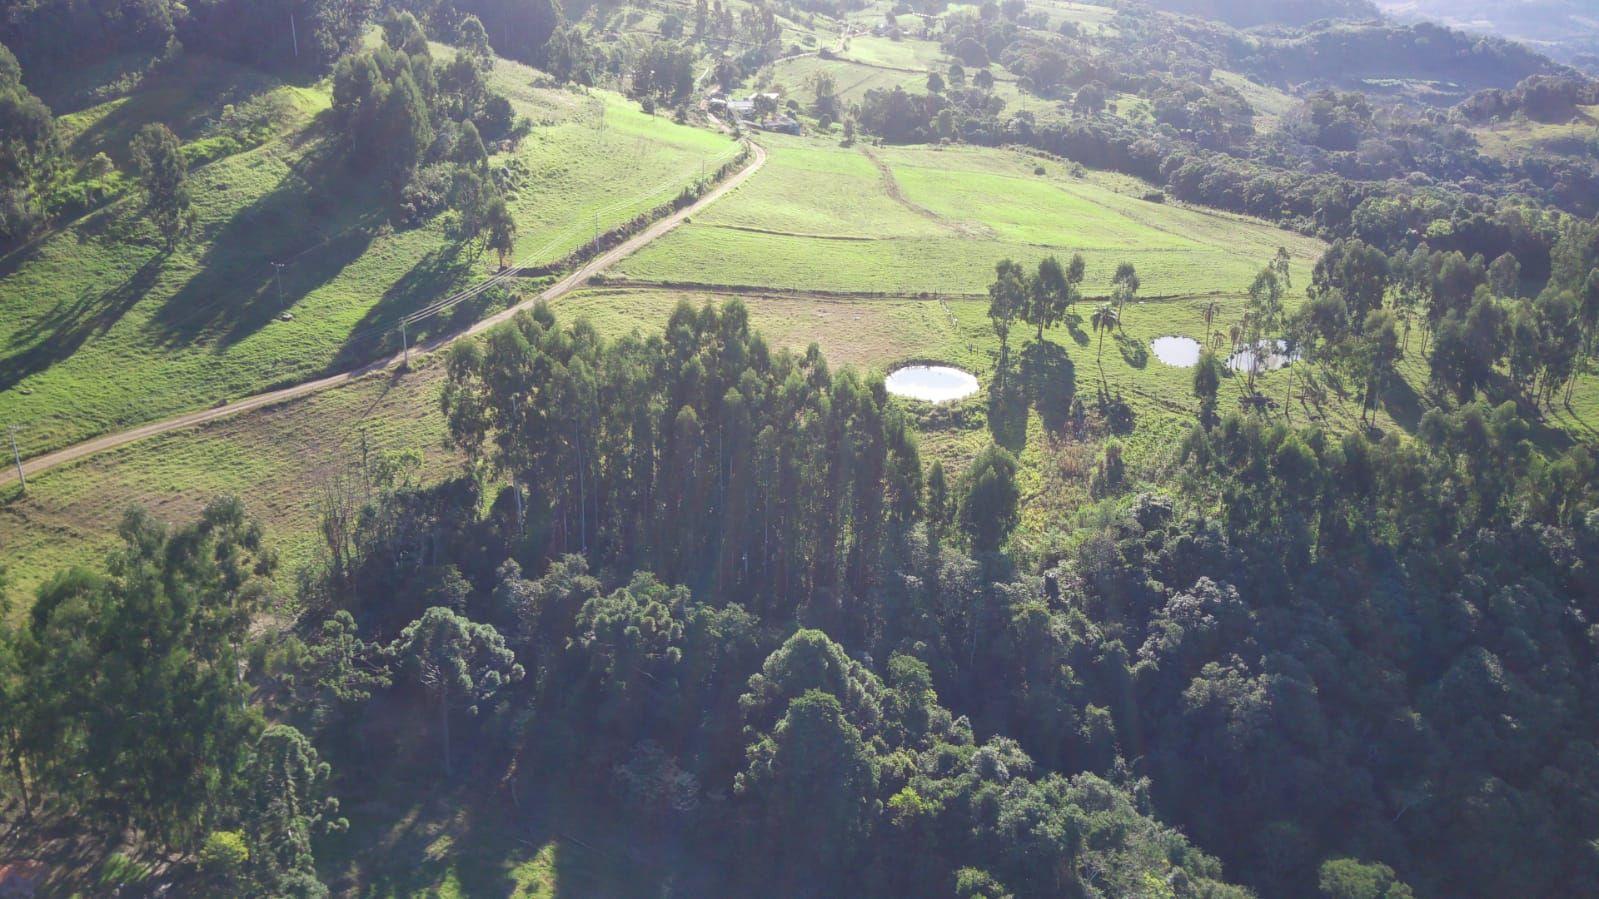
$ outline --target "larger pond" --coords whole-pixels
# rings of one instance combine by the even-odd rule
[[[1165,365],[1182,368],[1191,367],[1197,364],[1201,354],[1201,346],[1198,341],[1188,337],[1176,336],[1164,336],[1154,339],[1151,343],[1152,350],[1157,359]]]
[[[1286,342],[1279,340],[1273,341],[1263,340],[1254,348],[1246,347],[1235,352],[1228,359],[1227,366],[1235,372],[1262,371],[1276,371],[1298,360],[1298,353],[1288,354]],[[1257,351],[1262,353],[1257,368],[1256,355]]]
[[[954,367],[929,365],[910,365],[898,369],[889,374],[885,381],[886,389],[892,394],[933,403],[950,402],[977,393],[979,386],[976,376]]]

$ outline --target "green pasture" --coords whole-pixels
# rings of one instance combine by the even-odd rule
[[[711,210],[621,264],[619,273],[643,281],[785,288],[793,290],[963,294],[985,294],[996,260],[1008,256],[1031,264],[1045,256],[1082,252],[1088,261],[1087,293],[1105,294],[1116,265],[1126,260],[1139,268],[1145,294],[1166,296],[1243,290],[1279,245],[1289,247],[1298,274],[1306,276],[1322,244],[1252,220],[1147,200],[1128,179],[1071,176],[1069,165],[1006,150],[963,147],[844,148],[820,141],[772,136],[768,166]]]
[[[490,272],[492,257],[466,251],[447,233],[443,216],[419,228],[397,230],[390,220],[391,195],[375,173],[351,168],[342,158],[324,118],[308,114],[329,104],[325,85],[315,90],[283,87],[256,73],[234,78],[239,68],[216,63],[202,79],[203,59],[185,63],[194,81],[215,85],[185,106],[158,79],[128,96],[86,109],[70,119],[69,143],[87,152],[119,142],[149,115],[170,117],[190,140],[222,106],[282,101],[305,114],[282,117],[283,130],[259,146],[204,164],[191,173],[195,226],[171,254],[143,218],[136,197],[124,198],[0,259],[0,420],[20,424],[24,454],[32,455],[99,434],[353,365],[398,346],[397,319]],[[516,183],[508,200],[519,225],[516,259],[534,264],[558,260],[594,235],[661,204],[732,156],[737,147],[725,136],[646,115],[616,94],[535,88],[533,69],[500,60],[493,78],[537,127],[512,155],[495,158],[514,167]],[[280,290],[272,263],[284,262]]]
[[[1479,125],[1471,129],[1483,153],[1504,161],[1512,161],[1530,152],[1580,153],[1585,148],[1599,145],[1599,106],[1580,107],[1572,120],[1562,123],[1548,123],[1531,120],[1519,114],[1506,120]]]

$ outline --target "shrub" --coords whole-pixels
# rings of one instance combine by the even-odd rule
[[[242,833],[238,831],[215,831],[208,835],[199,853],[199,863],[202,870],[210,877],[222,884],[234,884],[242,873],[249,860],[249,852]]]

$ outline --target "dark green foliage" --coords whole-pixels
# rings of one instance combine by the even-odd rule
[[[759,805],[763,812],[761,826],[775,868],[780,877],[832,883],[858,856],[868,837],[874,815],[879,773],[858,729],[846,719],[837,696],[818,690],[810,690],[792,700],[770,734],[761,737],[749,747],[749,766],[734,783],[737,794]]]
[[[489,249],[495,251],[501,268],[505,267],[514,248],[516,235],[516,225],[503,198],[495,195],[489,202],[484,214],[484,225],[486,233],[485,245]]]
[[[42,215],[39,194],[42,182],[56,163],[60,150],[54,120],[49,109],[23,85],[21,66],[8,49],[0,43],[0,245],[28,236],[39,223]]]
[[[560,6],[551,0],[461,0],[453,5],[459,13],[475,16],[480,22],[489,42],[499,55],[533,64],[539,64],[546,43],[561,23]]]
[[[40,0],[36,2],[9,4],[0,22],[0,41],[20,56],[23,69],[39,74],[120,52],[150,54],[160,52],[174,35],[174,5],[164,0],[142,0],[126,3],[78,3],[71,0]],[[0,64],[0,79],[5,67]]]
[[[1019,264],[1007,259],[996,264],[996,278],[989,288],[990,303],[988,313],[993,329],[1001,341],[1002,352],[1008,348],[1008,337],[1011,323],[1026,313],[1029,303],[1028,285],[1025,273]]]
[[[1394,871],[1386,865],[1362,863],[1354,859],[1332,859],[1322,864],[1317,882],[1321,893],[1327,899],[1409,899],[1413,895],[1410,889],[1396,878]]]
[[[667,41],[659,41],[651,44],[637,57],[632,66],[629,82],[629,97],[668,106],[675,106],[687,100],[694,86],[696,56],[690,48]]]
[[[105,575],[79,569],[63,572],[40,589],[26,626],[12,637],[21,692],[12,751],[13,773],[23,769],[34,787],[73,804],[87,818],[120,826],[132,823],[178,845],[194,845],[228,809],[242,754],[260,728],[259,718],[245,702],[249,687],[238,678],[246,628],[262,599],[262,577],[272,571],[272,556],[261,546],[260,529],[246,519],[237,501],[214,502],[196,523],[171,533],[140,513],[130,513],[120,529],[125,547],[110,557]]]
[[[1240,27],[1248,27],[1267,24],[1301,25],[1322,19],[1346,18],[1351,19],[1366,19],[1376,17],[1378,10],[1369,0],[1287,0],[1283,2],[1263,0],[1156,0],[1153,7],[1181,13],[1217,18]]]
[[[444,399],[453,439],[476,459],[487,459],[529,491],[529,514],[517,530],[526,538],[539,537],[524,565],[544,555],[585,550],[604,563],[651,568],[670,581],[717,588],[720,595],[766,612],[806,606],[823,618],[839,613],[844,596],[861,596],[883,577],[885,565],[921,498],[921,472],[913,436],[877,380],[866,384],[849,369],[833,375],[814,350],[802,357],[770,352],[749,330],[745,307],[733,302],[723,308],[679,306],[661,337],[604,342],[584,323],[563,331],[543,309],[452,355]],[[589,413],[596,406],[614,410],[602,419]]]
[[[485,59],[463,51],[446,64],[435,66],[415,20],[406,14],[385,21],[385,43],[374,50],[341,58],[333,73],[333,114],[351,165],[385,170],[400,199],[402,218],[412,225],[442,210],[447,185],[450,205],[462,213],[459,235],[466,242],[485,235],[487,245],[507,252],[514,237],[514,225],[507,231],[506,221],[490,219],[498,196],[484,139],[518,141],[531,127],[516,118],[507,100],[487,88]],[[499,247],[487,239],[498,236]]]
[[[1507,317],[1505,312],[1485,289],[1480,293],[1467,312],[1449,311],[1436,328],[1430,360],[1432,382],[1463,400],[1471,399],[1480,388],[1488,383],[1494,370],[1506,353]]]
[[[198,0],[187,4],[177,32],[185,45],[271,71],[319,74],[326,73],[340,57],[358,46],[361,34],[370,23],[377,5],[369,0]]]
[[[439,710],[443,767],[446,777],[453,773],[450,732],[451,711],[459,706],[473,715],[502,688],[523,679],[524,670],[493,625],[471,621],[444,607],[433,607],[404,629],[389,650],[400,672],[412,682],[426,690]]]
[[[1201,352],[1192,377],[1192,392],[1200,402],[1199,420],[1203,426],[1209,427],[1217,421],[1217,396],[1221,382],[1223,367],[1221,360],[1212,350],[1206,349]]]
[[[191,198],[187,184],[187,170],[176,136],[163,124],[151,124],[143,127],[134,138],[131,150],[133,162],[145,195],[145,212],[156,226],[170,250],[186,230],[191,219]]]
[[[1073,304],[1080,298],[1079,287],[1085,275],[1085,263],[1081,254],[1075,254],[1064,269],[1055,257],[1047,257],[1040,262],[1036,273],[1027,280],[1019,317],[1037,328],[1037,340],[1042,341],[1044,330],[1062,322]],[[995,288],[1001,287],[997,282]]]
[[[973,460],[964,477],[964,488],[959,507],[959,524],[977,552],[992,552],[998,550],[1018,523],[1019,489],[1017,485],[1018,464],[1014,456],[1002,447],[990,444]]]
[[[1222,527],[1196,521],[1158,538],[1167,548],[1136,567],[1164,583],[1183,583],[1200,573],[1228,570],[1231,589],[1201,581],[1149,619],[1137,679],[1155,778],[1157,803],[1269,893],[1304,893],[1314,881],[1318,853],[1337,856],[1376,846],[1406,881],[1442,895],[1562,892],[1593,873],[1581,836],[1595,827],[1589,804],[1556,798],[1587,772],[1590,735],[1566,710],[1591,688],[1579,685],[1588,638],[1555,623],[1567,615],[1584,616],[1595,590],[1588,564],[1575,556],[1599,550],[1586,508],[1593,500],[1592,455],[1582,450],[1557,465],[1584,499],[1568,497],[1526,448],[1526,426],[1510,402],[1494,409],[1472,404],[1452,414],[1428,413],[1420,428],[1421,445],[1330,438],[1231,418],[1210,434],[1194,433],[1185,452]],[[1362,733],[1372,721],[1386,721],[1376,754]],[[1444,861],[1435,853],[1439,838],[1460,849]],[[1295,783],[1337,784],[1339,789],[1299,792]],[[1368,874],[1337,867],[1342,883],[1366,879]],[[1143,605],[1136,588],[1118,600],[1125,608]],[[1492,850],[1509,839],[1519,846],[1517,858]],[[1136,633],[1144,612],[1124,620]],[[1337,834],[1324,829],[1337,808]]]
[[[1018,462],[998,446],[978,453],[953,491],[940,464],[923,477],[912,433],[878,382],[829,370],[819,354],[770,353],[737,304],[676,309],[663,335],[606,342],[584,323],[562,329],[544,306],[449,353],[442,404],[467,472],[423,489],[415,455],[379,455],[326,499],[327,568],[301,599],[312,615],[247,667],[238,649],[270,561],[232,503],[170,536],[135,516],[107,573],[67,572],[43,590],[21,632],[0,632],[0,777],[34,809],[66,806],[116,828],[131,819],[164,845],[205,849],[207,890],[318,896],[311,836],[340,825],[320,757],[362,759],[346,777],[387,790],[406,762],[373,757],[365,740],[435,715],[444,750],[471,747],[458,789],[509,794],[516,825],[547,788],[600,790],[643,838],[673,837],[704,868],[707,894],[1248,897],[1222,871],[1268,895],[1377,896],[1582,894],[1599,872],[1590,842],[1599,829],[1592,619],[1599,611],[1599,465],[1589,447],[1545,457],[1515,401],[1428,410],[1412,438],[1299,430],[1260,416],[1228,416],[1182,440],[1168,494],[1134,493],[1120,444],[1109,442],[1092,490],[1104,500],[1046,533],[1046,554],[1007,539],[1018,522]],[[1387,295],[1352,328],[1345,296],[1360,289],[1327,276],[1314,305],[1340,313],[1317,331],[1375,393],[1400,339]],[[1522,308],[1531,332],[1578,316],[1565,285]],[[272,720],[306,721],[321,749],[288,725],[265,726],[248,702],[251,684]],[[1220,376],[1213,355],[1194,392],[1213,398]],[[978,558],[945,538],[956,523]]]
[[[285,883],[315,881],[315,862],[311,842],[314,834],[346,829],[349,822],[337,817],[338,801],[322,795],[331,767],[320,761],[317,751],[302,733],[286,725],[267,726],[257,741],[245,777],[244,821],[252,876],[258,886],[271,894],[285,889]]]

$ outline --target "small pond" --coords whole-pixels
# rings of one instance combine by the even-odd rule
[[[1184,368],[1191,367],[1197,364],[1201,354],[1201,346],[1199,342],[1189,337],[1173,336],[1164,336],[1154,339],[1151,343],[1152,351],[1159,361],[1169,366]]]
[[[963,398],[976,393],[979,387],[976,377],[969,373],[949,366],[909,365],[898,369],[889,374],[885,381],[886,389],[892,394],[933,403],[943,403]]]
[[[1265,351],[1255,371],[1274,371],[1280,369],[1297,360],[1298,354],[1288,355],[1285,341],[1262,341],[1254,348],[1244,348],[1233,353],[1226,363],[1231,370],[1238,372],[1249,372],[1256,364],[1256,351]]]

